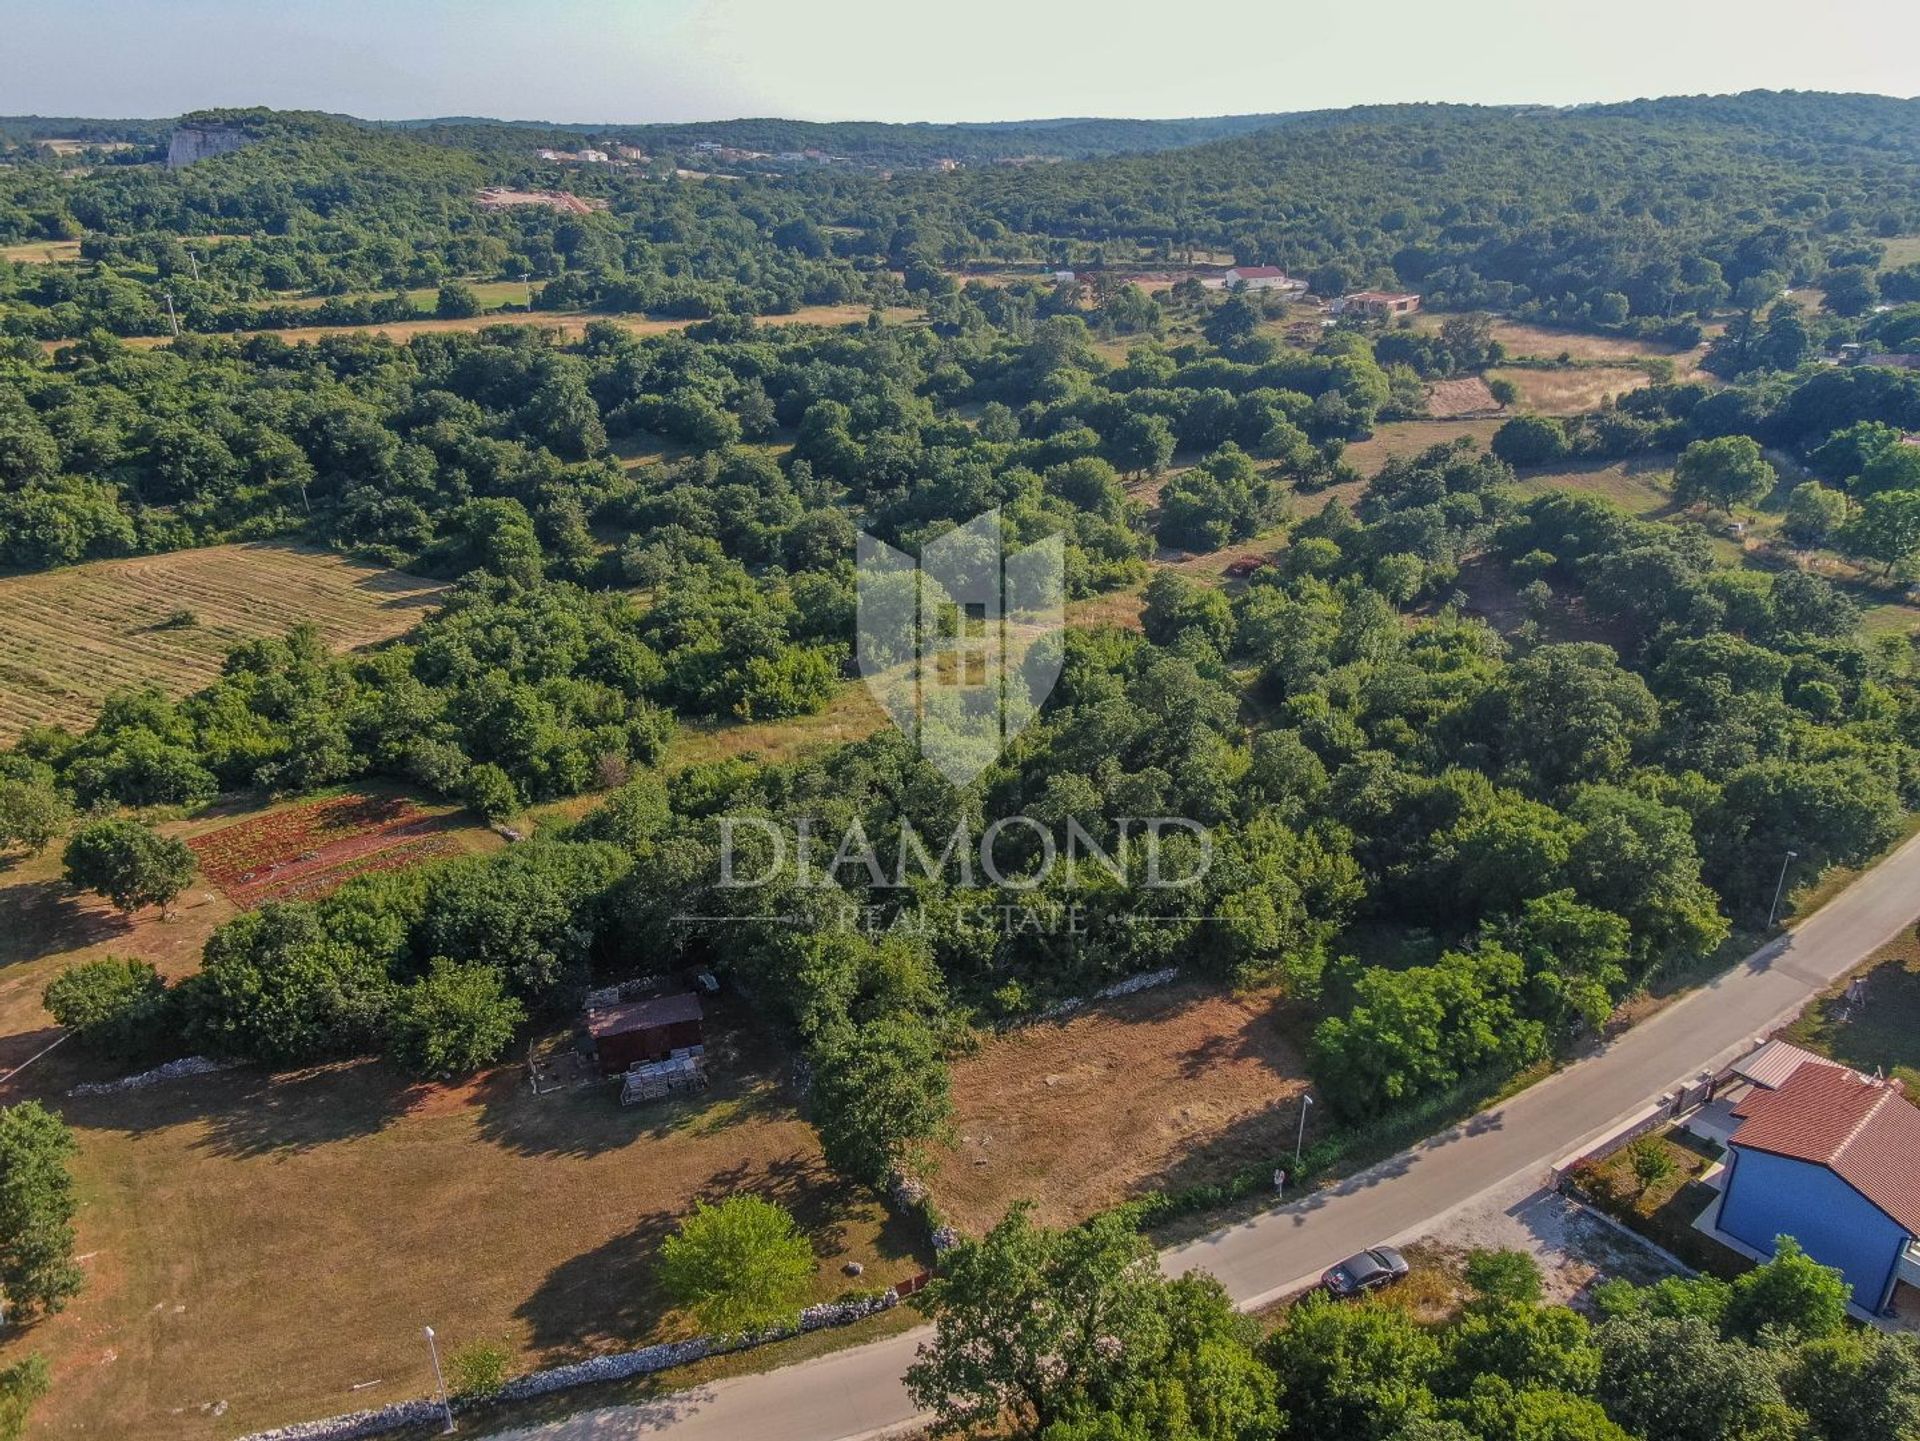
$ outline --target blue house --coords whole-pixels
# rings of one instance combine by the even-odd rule
[[[1734,1109],[1741,1122],[1730,1138],[1728,1168],[1716,1223],[1719,1229],[1757,1251],[1771,1254],[1776,1236],[1791,1235],[1813,1259],[1839,1270],[1851,1285],[1855,1304],[1874,1313],[1887,1309],[1920,1229],[1920,1109],[1907,1100],[1898,1084],[1870,1078],[1828,1063],[1800,1064],[1777,1090],[1757,1089]]]

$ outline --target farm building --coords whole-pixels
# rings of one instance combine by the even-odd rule
[[[1840,1270],[1852,1287],[1854,1304],[1876,1314],[1890,1307],[1897,1284],[1920,1285],[1920,1113],[1897,1083],[1868,1077],[1822,1060],[1783,1053],[1774,1058],[1786,1072],[1773,1089],[1762,1078],[1732,1112],[1740,1123],[1731,1136],[1721,1198],[1711,1215],[1714,1229],[1759,1254],[1771,1254],[1776,1236],[1793,1236],[1813,1259]]]
[[[1208,288],[1231,288],[1237,286],[1250,290],[1277,290],[1293,294],[1305,293],[1309,287],[1307,281],[1289,276],[1281,267],[1265,266],[1246,266],[1229,269],[1219,279],[1201,282]]]
[[[1333,301],[1334,314],[1343,314],[1353,310],[1374,317],[1388,317],[1412,313],[1420,308],[1422,298],[1417,294],[1374,291],[1362,291],[1349,294]]]
[[[673,1052],[704,1044],[703,1011],[699,998],[688,992],[587,1010],[583,1020],[588,1042],[603,1075],[618,1076],[634,1065],[669,1059]]]

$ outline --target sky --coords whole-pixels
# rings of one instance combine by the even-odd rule
[[[207,106],[254,105],[325,110],[381,119],[458,115],[579,122],[679,121],[774,115],[799,119],[983,120],[1078,116],[1169,117],[1297,110],[1412,100],[1553,104],[1761,88],[1920,93],[1920,6],[1904,0],[1829,0],[1816,7],[1770,0],[1449,0],[1218,1],[1186,8],[1159,0],[978,0],[935,6],[916,0],[0,0],[0,113],[160,118]]]

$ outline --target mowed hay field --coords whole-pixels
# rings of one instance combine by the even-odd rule
[[[1079,1220],[1149,1188],[1174,1189],[1222,1178],[1291,1149],[1298,1120],[1297,1098],[1308,1087],[1303,1059],[1287,1035],[1285,1004],[1273,991],[1222,994],[1194,984],[1182,984],[1088,1007],[1060,1022],[1041,1023],[995,1037],[953,1069],[957,1143],[943,1154],[932,1188],[942,1212],[970,1235],[985,1232],[1019,1199],[1035,1202],[1037,1219],[1054,1225]]]
[[[852,1287],[893,1285],[923,1268],[912,1226],[827,1171],[815,1134],[787,1099],[776,1060],[745,1017],[709,1011],[708,1042],[716,1083],[703,1095],[625,1109],[605,1090],[531,1095],[521,1066],[505,1066],[455,1087],[415,1084],[379,1062],[352,1063],[274,1076],[245,1070],[100,1097],[48,1096],[77,1134],[78,1247],[88,1284],[67,1310],[8,1340],[0,1362],[37,1350],[50,1359],[55,1386],[35,1416],[36,1436],[79,1434],[119,1441],[219,1438],[431,1393],[434,1385],[420,1327],[434,1325],[445,1354],[478,1339],[507,1345],[515,1372],[690,1333],[691,1323],[669,1309],[658,1285],[658,1247],[695,1201],[753,1191],[789,1208],[818,1257],[810,1300],[830,1300]],[[70,1077],[59,1052],[28,1073],[48,1088]],[[851,1260],[866,1268],[858,1282],[842,1273]]]
[[[7,646],[0,654],[0,742],[40,723],[87,724],[109,693],[152,684],[181,696],[212,681],[232,646],[310,620],[335,647],[346,648],[388,639],[414,626],[442,591],[442,583],[354,562],[330,552],[284,545],[241,543],[0,578],[0,621],[6,628]],[[193,613],[195,624],[168,625],[168,619],[182,610]]]
[[[1598,409],[1605,401],[1650,384],[1649,376],[1642,370],[1624,367],[1590,366],[1555,370],[1523,368],[1487,371],[1488,378],[1503,378],[1513,383],[1520,395],[1513,409],[1555,416],[1570,416]]]

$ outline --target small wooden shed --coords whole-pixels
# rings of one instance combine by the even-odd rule
[[[691,993],[679,993],[589,1010],[584,1017],[588,1039],[603,1076],[621,1075],[634,1064],[667,1059],[676,1050],[704,1044],[703,1011],[699,998]]]

